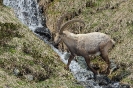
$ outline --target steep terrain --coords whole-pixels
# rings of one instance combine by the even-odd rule
[[[72,76],[70,72],[64,70],[64,64],[60,60],[58,55],[52,50],[50,46],[49,46],[32,33],[27,27],[20,23],[20,21],[16,18],[12,9],[2,5],[0,0],[0,87],[23,88],[23,87],[28,88],[82,88],[82,86],[78,85],[75,80]],[[117,69],[110,74],[109,76],[112,80],[127,84],[133,86],[133,48],[133,0],[37,0],[40,5],[44,7],[44,14],[47,19],[47,25],[50,30],[54,36],[57,21],[63,14],[67,12],[71,12],[71,14],[65,18],[65,22],[66,21],[73,18],[79,18],[86,22],[86,27],[82,30],[79,31],[75,30],[80,28],[72,25],[74,30],[68,30],[77,33],[86,33],[90,32],[97,31],[105,33],[109,35],[114,39],[116,43],[115,47],[111,51],[109,56],[112,61],[117,65]],[[99,67],[104,68],[103,61],[99,60],[100,59],[96,59],[92,61],[93,64],[98,63]]]
[[[97,31],[105,33],[109,35],[115,40],[116,44],[112,51],[111,51],[109,56],[112,62],[116,63],[118,69],[117,69],[113,72],[109,76],[112,80],[119,81],[122,83],[131,84],[129,85],[133,86],[133,58],[133,12],[133,1],[131,0],[49,0],[45,1],[43,0],[39,0],[40,5],[44,6],[44,13],[47,18],[47,23],[48,27],[53,33],[53,35],[56,31],[56,25],[57,21],[63,14],[67,12],[71,12],[71,14],[65,18],[65,22],[66,21],[73,18],[78,18],[83,20],[86,24],[86,26],[83,30],[79,31],[78,32],[78,33],[85,33]],[[101,62],[99,62],[100,66],[104,68],[104,67]],[[73,32],[77,33],[77,32],[76,30],[68,30]],[[78,28],[74,26],[75,28],[73,29],[78,29]],[[92,63],[95,63],[95,59],[94,62]]]
[[[50,46],[45,43],[41,40],[28,28],[22,24],[21,23],[16,17],[12,9],[1,4],[0,5],[0,87],[5,88],[60,88],[73,87],[77,87],[82,88],[80,85],[76,84],[75,85],[76,81],[72,76],[71,73],[65,70],[64,69],[64,65],[60,60],[57,54],[52,50]]]

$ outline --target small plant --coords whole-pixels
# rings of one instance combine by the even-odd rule
[[[0,21],[0,45],[2,45],[7,44],[5,43],[14,37],[21,37],[23,36],[19,34],[18,29],[19,25],[11,23],[1,23]]]
[[[29,64],[28,65],[37,67],[37,69],[35,70],[40,69],[37,71],[33,70],[32,69],[32,73],[29,74],[33,74],[34,78],[34,79],[36,82],[46,80],[44,79],[48,79],[51,75],[53,75],[54,68],[53,70],[52,64],[54,63],[53,58],[55,58],[48,55],[42,55],[36,47],[33,47],[35,46],[26,42],[24,42],[23,45],[23,49],[22,49],[25,55],[28,55],[34,58],[33,60],[25,62],[25,64]]]
[[[132,73],[126,70],[120,69],[118,70],[120,71],[115,72],[112,74],[112,78],[110,78],[114,81],[120,81],[125,78],[131,74]]]

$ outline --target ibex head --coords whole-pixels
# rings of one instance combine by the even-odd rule
[[[62,39],[63,38],[65,38],[66,33],[65,35],[66,31],[65,33],[63,32],[66,27],[71,24],[75,22],[78,22],[83,24],[83,28],[85,25],[85,24],[82,20],[76,19],[72,19],[74,20],[70,20],[66,22],[62,25],[62,27],[59,26],[62,24],[57,25],[57,29],[58,29],[56,32],[54,40],[54,45],[57,49],[58,45]]]
[[[54,42],[54,46],[57,48],[59,43],[61,40],[61,35],[58,33],[55,34]]]

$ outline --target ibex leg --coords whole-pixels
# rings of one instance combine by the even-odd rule
[[[101,55],[102,59],[105,61],[108,66],[106,70],[106,74],[109,74],[110,72],[110,61],[108,57],[108,49],[109,51],[108,43],[110,42],[107,42],[106,45],[100,47]]]
[[[74,57],[74,55],[70,55],[69,59],[68,60],[67,66],[65,67],[68,71],[69,67],[69,66]]]
[[[97,71],[92,68],[90,64],[90,57],[88,56],[86,56],[84,57],[88,67],[94,74],[95,75],[97,75]]]

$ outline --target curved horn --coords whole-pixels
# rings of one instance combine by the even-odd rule
[[[74,19],[69,21],[68,21],[65,23],[63,25],[60,29],[59,33],[62,33],[65,28],[70,24],[75,23],[73,22],[78,22],[83,24],[83,28],[85,25],[84,21],[78,19]]]
[[[66,13],[62,16],[60,18],[57,22],[56,27],[56,31],[60,32],[59,31],[61,26],[61,22],[62,23],[64,18],[70,14],[70,12],[69,12],[67,13]]]

